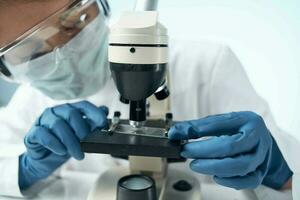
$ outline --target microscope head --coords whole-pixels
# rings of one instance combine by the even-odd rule
[[[130,121],[137,125],[146,120],[146,99],[156,93],[166,90],[164,86],[168,60],[168,40],[167,29],[158,22],[158,13],[155,11],[143,11],[141,12],[128,12],[124,14],[116,25],[112,27],[109,40],[109,61],[113,79],[122,98],[130,102]],[[169,95],[157,95],[159,100]]]

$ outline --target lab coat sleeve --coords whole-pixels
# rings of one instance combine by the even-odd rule
[[[36,98],[39,98],[29,88],[21,86],[18,89],[8,105],[4,108],[0,108],[0,168],[1,172],[0,179],[0,195],[7,196],[19,197],[23,197],[23,195],[19,188],[18,180],[19,162],[19,156],[25,151],[25,147],[23,143],[23,139],[25,135],[29,130],[40,111],[40,109],[37,104]]]
[[[244,111],[246,110],[255,112],[261,115],[264,119],[291,169],[294,173],[293,180],[293,199],[299,199],[299,195],[300,187],[300,180],[298,174],[300,169],[299,160],[297,156],[300,151],[300,141],[281,130],[277,126],[274,120],[268,105],[256,92],[252,86],[243,68],[241,63],[237,57],[232,51],[231,49],[224,45],[223,49],[221,50],[216,63],[212,70],[212,74],[209,85],[209,92],[207,97],[209,104],[209,115],[224,113],[235,111]],[[262,192],[260,189],[260,197]],[[268,198],[260,198],[264,200]]]
[[[23,195],[20,190],[19,188],[18,181],[18,157],[13,157],[11,158],[1,158],[0,161],[1,178],[0,185],[1,185],[0,190],[0,195],[5,196],[23,197]]]
[[[32,116],[34,112],[30,103],[32,102],[32,93],[24,87],[20,86],[17,90],[15,94],[9,103],[6,107],[0,109],[0,168],[1,172],[0,179],[0,195],[18,197],[22,197],[23,195],[19,188],[18,179],[18,175],[19,157],[25,150],[23,143],[24,136],[30,127],[32,123]]]

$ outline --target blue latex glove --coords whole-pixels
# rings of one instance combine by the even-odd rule
[[[208,136],[208,138],[200,140],[192,141],[183,146],[182,157],[194,159],[190,165],[191,169],[202,174],[212,175],[217,183],[225,186],[237,189],[251,189],[255,188],[261,184],[264,184],[275,189],[280,189],[288,180],[293,175],[284,159],[275,141],[272,137],[262,118],[253,112],[238,112],[234,113],[212,116],[203,119],[179,123],[170,129],[169,134],[169,138],[173,140],[179,140],[196,139]]]
[[[83,101],[82,102],[71,104],[66,104],[51,108],[46,109],[25,137],[24,141],[27,151],[19,157],[19,183],[20,189],[26,189],[39,180],[47,177],[71,157],[81,161],[84,157],[83,152],[81,152],[80,141],[97,128],[102,128],[107,126],[107,122],[108,108],[104,107],[99,108],[89,102]]]

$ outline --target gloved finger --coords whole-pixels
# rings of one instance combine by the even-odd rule
[[[84,158],[84,154],[81,151],[80,143],[79,140],[71,128],[65,121],[60,118],[59,118],[54,114],[53,109],[47,109],[42,116],[40,120],[40,124],[49,129],[50,129],[66,148],[69,154],[73,157],[78,160],[82,160]]]
[[[90,132],[91,134],[91,129],[88,123],[83,117],[81,113],[78,109],[76,109],[67,104],[60,106],[54,108],[53,111],[55,115],[65,120],[72,128],[79,140],[81,140],[85,138]]]
[[[60,141],[57,137],[56,137],[47,129],[43,127],[39,127],[35,126],[30,130],[29,135],[25,136],[24,142],[26,147],[27,147],[27,151],[30,156],[35,159],[40,159],[44,157],[46,153],[45,148],[55,154],[60,155],[66,155],[67,151],[65,147]]]
[[[262,171],[258,170],[254,172],[246,175],[244,176],[239,176],[224,178],[219,177],[215,176],[214,177],[215,182],[221,185],[239,190],[244,189],[254,189],[260,185],[261,185],[264,175]]]
[[[190,166],[192,170],[197,172],[200,173],[210,175],[215,175],[219,177],[245,176],[247,174],[253,172],[265,161],[268,152],[264,152],[259,150],[255,152],[247,154],[242,154],[235,157],[228,157],[221,159],[198,159],[191,162]]]
[[[230,136],[226,135],[218,137],[212,137],[205,140],[191,142],[186,144],[183,146],[181,155],[186,158],[200,159],[207,158],[223,158],[237,155],[238,154],[247,153],[254,149],[257,145],[259,141],[259,137],[253,134],[249,133],[240,133]]]
[[[207,136],[219,136],[225,134],[229,135],[234,134],[238,132],[240,127],[247,122],[247,118],[241,113],[237,113],[233,112],[233,113],[217,115],[207,117],[199,120],[195,120],[178,123],[170,129],[169,134],[169,138],[172,140],[179,140],[194,139]]]
[[[104,112],[107,117],[109,113],[109,111],[108,107],[104,106],[100,106],[99,109],[103,110],[103,112]]]
[[[108,123],[107,118],[108,111],[107,113],[108,108],[101,107],[99,108],[89,102],[85,101],[80,101],[82,102],[72,104],[68,104],[71,106],[80,110],[87,118],[89,123],[90,123],[92,130],[92,131],[96,129],[97,128],[102,128],[106,127],[107,123]]]

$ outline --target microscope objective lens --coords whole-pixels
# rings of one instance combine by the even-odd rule
[[[145,177],[136,177],[138,176],[134,177],[128,179],[121,183],[121,187],[122,186],[128,189],[133,190],[141,190],[151,187],[153,183],[149,180],[144,178]]]

